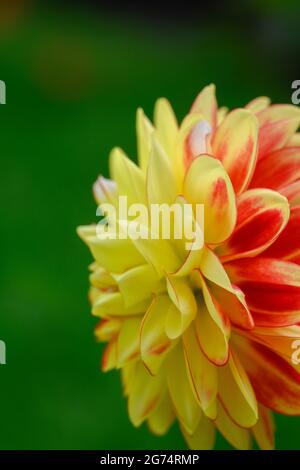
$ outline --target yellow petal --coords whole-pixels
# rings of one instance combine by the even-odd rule
[[[173,339],[181,335],[193,320],[197,313],[197,304],[192,290],[187,279],[181,278],[176,278],[172,276],[167,276],[167,288],[169,296],[175,307],[175,309],[169,308],[166,320],[166,332],[169,337]]]
[[[189,379],[187,373],[182,347],[180,344],[175,347],[168,358],[167,377],[169,391],[177,417],[184,428],[189,434],[193,434],[197,428],[201,415],[201,410],[193,394]]]
[[[129,307],[125,306],[122,296],[120,292],[103,293],[96,301],[93,305],[92,310],[92,314],[99,317],[104,318],[111,316],[125,316],[139,314],[144,313],[147,309],[150,303],[150,299],[140,302]]]
[[[166,393],[162,400],[153,411],[148,418],[148,425],[152,433],[159,435],[164,435],[168,431],[174,420],[175,416],[171,401],[169,396]]]
[[[215,427],[213,422],[207,418],[203,416],[200,421],[198,426],[195,432],[192,435],[188,434],[183,428],[182,430],[184,437],[188,445],[191,450],[210,450],[214,447],[215,441]]]
[[[259,419],[255,425],[252,429],[255,439],[259,446],[263,450],[274,450],[274,435],[275,427],[273,419],[272,412],[267,408],[260,404],[258,405],[259,415]]]
[[[142,255],[136,248],[130,239],[119,239],[121,238],[112,239],[96,236],[85,239],[95,259],[101,267],[102,266],[106,271],[117,273],[120,273],[135,266],[145,263],[145,259]]]
[[[95,329],[95,335],[98,341],[109,341],[118,334],[119,331],[121,326],[121,322],[119,319],[113,318],[107,318],[109,319],[104,319],[99,322]]]
[[[140,350],[139,349],[139,335],[142,317],[135,318],[129,318],[123,321],[118,337],[117,344],[117,367],[120,368],[124,366],[127,363],[138,358]]]
[[[114,180],[117,184],[118,192],[120,196],[127,196],[127,200],[128,206],[135,203],[146,204],[146,181],[145,176],[140,168],[132,161],[128,158],[122,150],[118,148],[114,148],[111,152],[110,157],[110,172]]]
[[[222,405],[220,401],[218,401],[217,419],[215,420],[215,424],[220,432],[229,443],[234,447],[239,450],[247,450],[251,449],[251,440],[250,431],[242,428],[233,422],[230,418]]]
[[[117,341],[114,337],[107,345],[103,352],[101,364],[101,367],[103,372],[107,372],[117,367]]]
[[[230,324],[227,317],[223,313],[212,297],[211,294],[204,281],[202,283],[204,299],[199,297],[198,302],[199,310],[195,322],[197,337],[202,350],[206,356],[213,364],[222,365],[227,362],[229,353],[228,339],[230,334]]]
[[[152,125],[149,119],[145,115],[142,109],[140,107],[137,111],[136,121],[137,143],[138,154],[138,158],[139,166],[145,174],[147,169],[151,148],[151,136],[154,130]]]
[[[190,113],[199,113],[203,115],[204,119],[208,121],[211,125],[214,130],[217,123],[217,103],[215,93],[215,84],[210,84],[204,88],[199,94],[195,100],[193,104]]]
[[[184,183],[184,195],[188,202],[192,203],[196,214],[196,204],[204,204],[204,220],[205,224],[204,231],[206,243],[219,243],[227,239],[231,234],[234,228],[236,221],[236,212],[235,197],[232,185],[229,178],[220,162],[212,157],[203,155],[193,160],[186,175]],[[200,226],[202,221],[195,217]]]
[[[207,360],[207,359],[203,354],[199,345],[194,325],[192,324],[184,334],[183,337],[183,343],[185,356],[189,378],[195,397],[205,414],[211,419],[215,419],[217,411],[216,406],[216,399],[218,388],[218,383],[217,368]]]
[[[162,373],[152,377],[143,364],[140,361],[136,366],[132,384],[129,391],[128,408],[129,417],[134,426],[138,427],[152,412],[157,406],[163,398],[166,391],[166,379]]]
[[[228,364],[218,369],[219,373],[219,392],[221,401],[233,421],[238,425],[242,427],[249,428],[254,426],[258,419],[258,413],[256,397],[247,375],[237,356],[231,352]]]
[[[178,189],[173,169],[170,161],[166,153],[154,133],[152,136],[152,146],[147,173],[147,193],[149,206],[152,204],[173,204],[178,194]],[[167,184],[163,183],[167,181]]]
[[[174,157],[175,151],[175,144],[177,136],[178,130],[178,125],[176,117],[174,112],[169,102],[164,97],[156,101],[154,112],[154,122],[157,132],[157,136],[170,160],[172,162]]]
[[[165,358],[168,354],[174,342],[170,341],[165,332],[165,320],[167,312],[171,302],[168,296],[164,295],[165,296],[156,296],[153,300],[143,319],[140,335],[140,340],[141,358],[152,375],[155,375],[158,371]]]
[[[166,284],[164,280],[160,278],[155,270],[149,264],[145,264],[133,268],[120,274],[111,274],[117,283],[124,300],[125,306],[131,306],[152,296],[152,293],[158,293],[166,290]]]
[[[265,109],[269,106],[271,101],[268,97],[262,96],[260,97],[258,97],[249,102],[245,107],[247,109],[252,112],[256,114]]]

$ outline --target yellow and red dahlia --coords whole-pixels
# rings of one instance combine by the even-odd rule
[[[186,252],[183,239],[111,239],[97,236],[96,225],[79,227],[78,232],[90,249],[95,260],[90,273],[92,313],[101,319],[96,328],[96,338],[107,343],[102,360],[102,370],[120,369],[131,421],[136,427],[146,421],[152,433],[165,434],[176,419],[189,446],[192,450],[213,448],[216,429],[237,449],[250,449],[253,435],[260,448],[269,449],[274,447],[272,410],[288,415],[300,415],[300,367],[292,361],[293,345],[300,337],[300,136],[297,132],[300,122],[300,109],[291,105],[271,105],[268,98],[259,97],[242,108],[228,112],[226,108],[218,108],[214,86],[210,85],[201,91],[180,126],[168,101],[162,98],[156,102],[153,125],[140,108],[137,113],[138,166],[119,149],[112,150],[110,157],[111,181],[99,176],[94,186],[94,194],[98,205],[108,202],[117,206],[118,196],[126,196],[131,204],[171,204],[180,199],[193,205],[204,204],[204,247]]]

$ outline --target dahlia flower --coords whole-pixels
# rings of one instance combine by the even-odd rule
[[[168,101],[163,98],[156,101],[153,124],[139,108],[137,112],[137,165],[118,148],[113,149],[110,156],[111,181],[99,176],[94,186],[94,196],[99,206],[108,202],[117,207],[119,196],[127,196],[129,203],[158,204],[175,202],[204,205],[204,246],[186,251],[183,240],[167,239],[110,239],[99,236],[96,225],[78,227],[78,232],[91,251],[95,261],[90,267],[90,298],[93,315],[100,318],[95,331],[97,340],[107,342],[102,359],[103,372],[119,368],[131,422],[138,427],[145,421],[153,433],[163,435],[176,420],[190,449],[211,449],[214,445],[217,430],[237,449],[250,449],[254,438],[261,449],[271,449],[274,445],[273,411],[287,415],[300,415],[300,367],[292,357],[300,331],[300,135],[297,131],[300,121],[300,109],[291,105],[272,105],[267,97],[256,98],[244,107],[228,112],[227,108],[218,108],[213,84],[200,92],[186,117],[179,125]],[[109,220],[99,230],[109,230]]]

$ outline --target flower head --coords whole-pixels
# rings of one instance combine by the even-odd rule
[[[77,231],[90,249],[95,260],[90,273],[92,313],[101,319],[96,328],[97,339],[107,342],[102,361],[103,370],[120,369],[131,421],[136,427],[146,421],[153,433],[164,434],[176,419],[188,444],[193,449],[212,449],[217,429],[235,448],[250,449],[253,435],[261,449],[273,448],[273,424],[271,410],[289,415],[300,415],[300,369],[293,357],[295,341],[300,339],[300,161],[300,135],[296,133],[300,122],[300,109],[291,105],[271,105],[268,98],[258,97],[243,108],[230,111],[217,107],[214,85],[210,85],[201,91],[180,126],[168,101],[162,98],[156,102],[153,125],[140,108],[137,113],[138,166],[116,147],[110,154],[111,181],[99,176],[94,186],[94,195],[100,207],[107,202],[117,208],[120,196],[126,196],[129,204],[144,204],[149,212],[151,204],[191,204],[194,222],[198,222],[194,209],[198,203],[204,205],[204,244],[201,248],[185,250],[185,239],[158,237],[154,239],[132,236],[113,238],[103,235],[111,230],[112,219],[108,217],[105,224],[80,227]],[[118,231],[123,230],[128,220],[117,216]],[[138,221],[137,225],[147,231],[147,223]]]

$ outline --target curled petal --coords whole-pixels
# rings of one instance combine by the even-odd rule
[[[234,228],[236,221],[236,209],[234,192],[229,178],[222,165],[215,159],[209,156],[200,156],[193,161],[189,168],[184,181],[184,195],[188,202],[192,203],[197,214],[197,204],[204,204],[204,217],[205,225],[204,229],[205,239],[206,243],[220,243],[228,238],[231,234]],[[196,217],[197,222],[202,226],[202,221]]]
[[[239,109],[228,114],[216,132],[212,144],[213,155],[220,160],[229,175],[236,194],[240,194],[248,185],[253,174],[256,161],[258,127],[256,117],[250,111]]]
[[[219,254],[223,262],[235,259],[255,256],[267,249],[278,237],[288,222],[289,216],[289,204],[285,197],[274,191],[266,189],[252,189],[240,196],[238,200],[238,215],[237,224],[234,232],[230,239],[223,245],[219,249]]]

